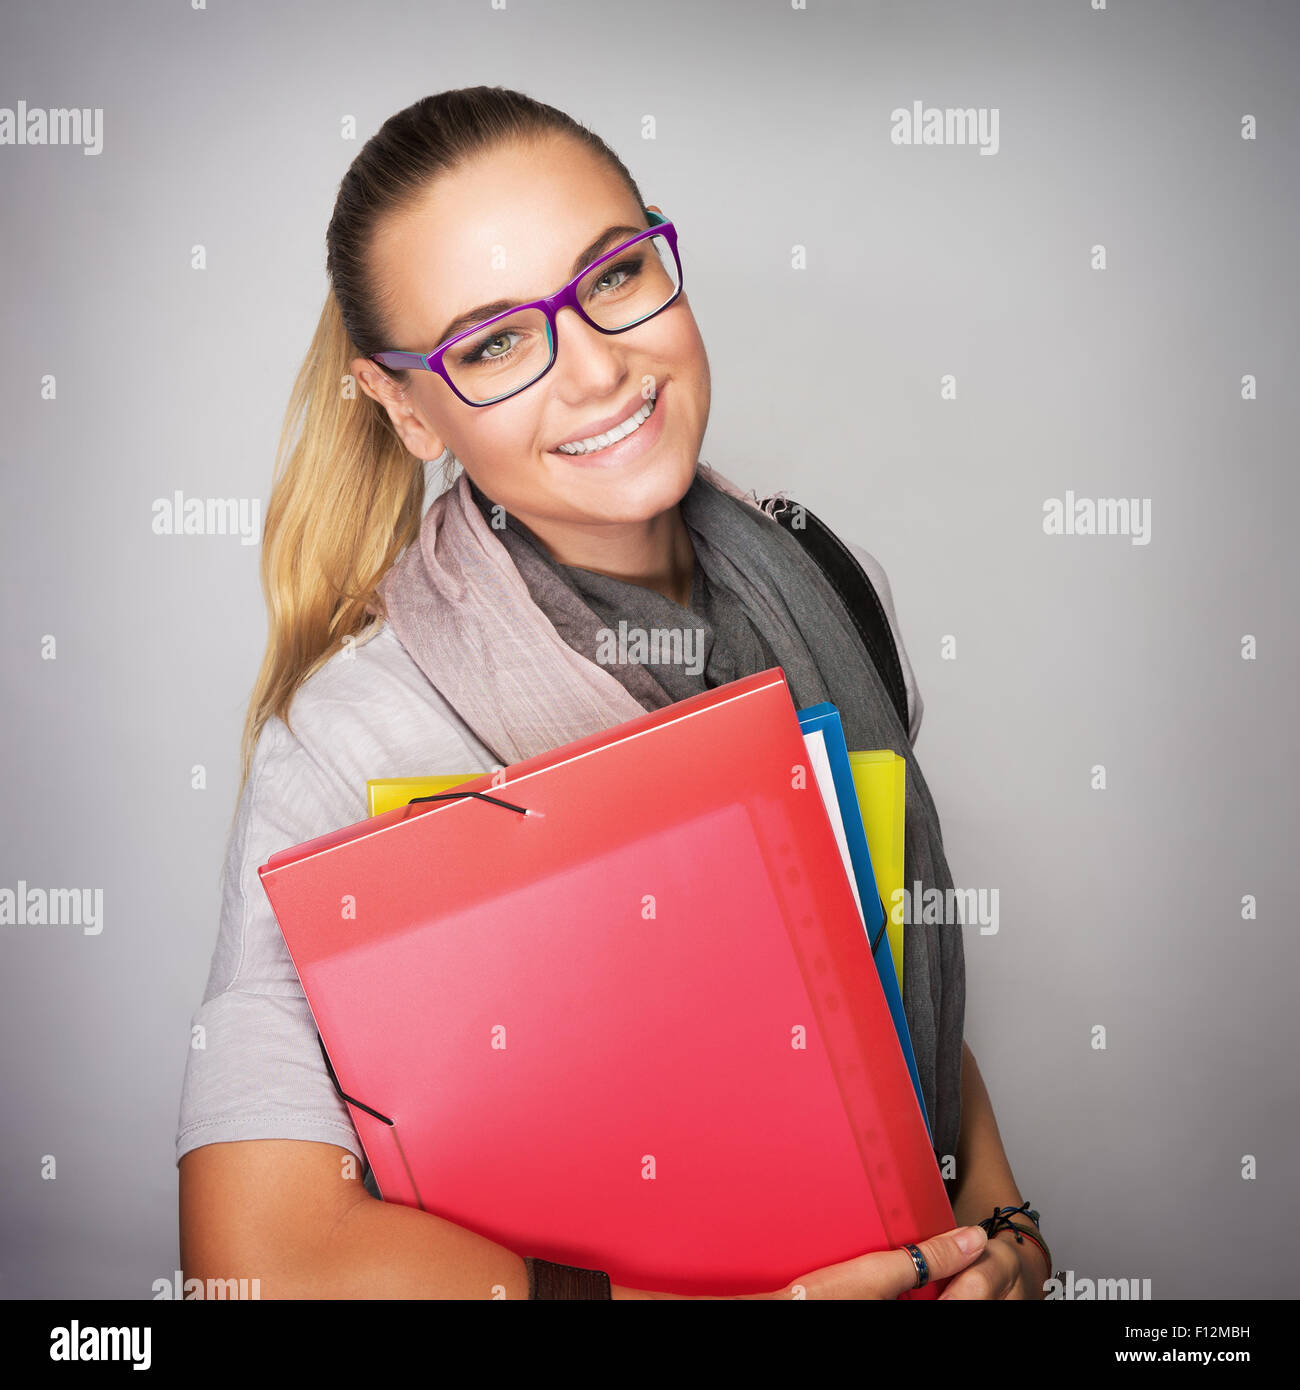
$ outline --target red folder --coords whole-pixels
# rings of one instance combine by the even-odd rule
[[[403,807],[276,854],[259,870],[383,1199],[431,1211],[526,1255],[606,1271],[614,1283],[681,1294],[722,1295],[773,1291],[821,1266],[926,1238],[956,1225],[781,669],[773,667],[474,780],[436,799]],[[945,1283],[937,1280],[914,1296],[934,1298]]]

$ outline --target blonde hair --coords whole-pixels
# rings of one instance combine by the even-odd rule
[[[350,372],[353,359],[408,345],[392,342],[385,326],[384,288],[373,283],[367,259],[379,223],[421,199],[432,181],[479,153],[504,143],[561,134],[579,140],[606,160],[647,213],[638,189],[622,162],[600,138],[562,111],[504,87],[472,87],[430,95],[389,118],[363,147],[342,179],[326,237],[330,290],[290,397],[280,438],[264,529],[260,576],[268,611],[268,638],[242,731],[239,800],[247,782],[256,745],[269,718],[279,717],[288,725],[294,693],[347,641],[368,642],[387,618],[378,585],[403,549],[419,536],[425,490],[424,468],[401,441],[383,405],[360,390]],[[395,382],[405,386],[409,372],[375,365]]]

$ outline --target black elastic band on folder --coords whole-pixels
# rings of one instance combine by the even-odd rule
[[[470,796],[479,798],[525,815],[528,814],[527,809],[480,792],[462,791],[454,791],[445,793],[411,798],[409,804]]]
[[[317,1035],[318,1043],[331,1080],[338,1095],[347,1103],[354,1106],[391,1127],[395,1126],[395,1121],[373,1108],[343,1092],[318,1030]],[[527,816],[527,809],[483,793],[467,791],[454,791],[441,794],[411,798],[408,804],[471,796],[482,799]]]
[[[343,1100],[378,1119],[390,1127],[395,1125],[395,1121],[343,1092],[324,1046],[323,1041],[318,1031],[318,1043],[331,1080],[338,1094]]]
[[[876,940],[872,942],[872,956],[880,949],[880,942],[884,940],[884,931],[890,922],[890,915],[884,911],[884,898],[880,898],[878,893],[877,896],[880,903],[880,909],[884,914],[884,918],[880,924],[880,929],[876,934]]]

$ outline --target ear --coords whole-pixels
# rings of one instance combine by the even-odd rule
[[[363,391],[385,409],[402,443],[412,455],[421,460],[437,459],[445,452],[444,442],[426,422],[410,392],[395,381],[368,359],[358,357],[351,362],[350,369]]]

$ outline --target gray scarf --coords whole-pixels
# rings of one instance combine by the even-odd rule
[[[944,889],[952,885],[934,803],[895,708],[840,599],[798,541],[708,484],[698,473],[680,505],[696,556],[689,610],[651,589],[553,560],[537,537],[470,483],[470,493],[486,519],[505,517],[498,534],[537,603],[569,645],[590,660],[597,660],[601,631],[617,630],[620,620],[638,629],[693,629],[700,634],[691,661],[630,662],[605,666],[646,709],[654,709],[778,664],[783,668],[797,709],[829,699],[838,709],[850,749],[892,749],[907,758],[905,884]],[[960,1120],[960,1077],[964,1003],[964,954],[960,930],[910,922],[905,931],[904,1003],[937,1154],[955,1153]],[[728,560],[728,555],[745,557],[743,567]]]

